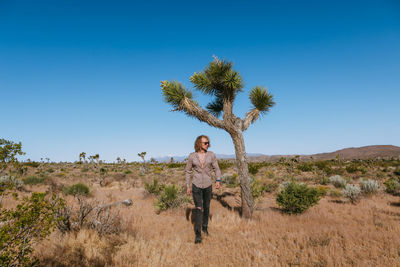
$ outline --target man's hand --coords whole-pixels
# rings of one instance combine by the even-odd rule
[[[216,189],[219,189],[220,187],[220,182],[216,182]]]
[[[187,187],[187,191],[186,192],[189,197],[191,195],[191,191],[190,187]]]

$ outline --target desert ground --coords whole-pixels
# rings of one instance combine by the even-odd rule
[[[25,184],[19,193],[26,196],[34,192],[52,192],[64,199],[71,213],[71,221],[77,220],[81,205],[100,206],[128,199],[133,201],[132,205],[116,205],[106,208],[107,220],[98,219],[109,226],[106,230],[88,223],[63,231],[57,226],[47,238],[34,245],[33,255],[38,259],[40,266],[400,266],[400,204],[398,195],[385,192],[384,182],[391,178],[397,180],[400,163],[399,159],[341,161],[340,159],[314,162],[302,162],[294,158],[271,163],[261,162],[251,164],[251,176],[259,193],[255,197],[255,209],[251,220],[240,218],[240,192],[236,177],[236,166],[230,161],[219,161],[225,181],[220,189],[213,188],[214,197],[211,202],[211,220],[209,224],[210,236],[203,236],[202,244],[195,244],[193,226],[186,213],[193,206],[184,195],[184,163],[148,163],[146,171],[141,163],[115,163],[111,164],[80,162],[27,164],[20,178]],[[282,183],[291,179],[315,187],[324,188],[324,193],[318,204],[299,214],[286,214],[275,200]],[[339,175],[352,184],[359,184],[362,179],[372,179],[378,181],[380,188],[376,193],[363,196],[352,204],[341,192],[342,188],[337,188],[329,182],[329,176]],[[160,211],[159,196],[149,189],[156,179],[159,185],[176,185],[180,199],[173,207]],[[80,182],[89,188],[89,193],[80,195],[70,193],[64,189]],[[2,201],[5,208],[15,207],[16,201],[10,195]]]

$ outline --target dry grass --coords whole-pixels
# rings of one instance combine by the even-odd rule
[[[382,195],[362,200],[358,205],[346,204],[338,204],[323,198],[320,204],[302,215],[292,216],[282,214],[276,207],[274,198],[270,196],[265,198],[260,209],[254,213],[254,219],[250,221],[239,218],[237,214],[222,207],[217,201],[213,200],[211,206],[213,218],[210,224],[210,237],[205,237],[202,244],[195,245],[192,225],[186,220],[184,209],[177,209],[156,215],[152,206],[153,198],[143,198],[143,191],[136,189],[121,191],[109,189],[121,199],[128,195],[135,200],[134,206],[123,209],[121,214],[123,219],[123,233],[117,236],[99,237],[95,231],[87,230],[62,236],[57,232],[48,240],[43,242],[37,249],[37,255],[44,265],[61,266],[212,266],[400,266],[400,215],[399,208],[388,204],[397,200],[387,195]],[[95,195],[105,200],[106,192],[98,190]]]
[[[252,220],[241,219],[236,212],[229,210],[213,199],[211,203],[212,220],[209,225],[210,237],[203,237],[203,243],[195,245],[193,226],[186,220],[185,208],[170,210],[157,215],[153,205],[155,198],[146,194],[143,188],[143,183],[155,179],[183,184],[184,175],[181,169],[166,169],[156,177],[151,173],[143,177],[132,167],[133,173],[102,188],[95,178],[89,185],[91,190],[91,200],[106,203],[132,198],[134,205],[120,208],[121,224],[122,233],[100,237],[95,230],[85,229],[63,235],[56,231],[47,239],[36,246],[35,254],[43,266],[400,266],[400,208],[398,204],[399,198],[381,192],[377,195],[363,199],[355,205],[346,202],[338,203],[329,197],[324,197],[317,206],[300,215],[288,215],[281,213],[275,202],[275,194],[267,193],[258,204]],[[73,178],[55,178],[57,183],[70,184],[84,180],[78,177],[81,169],[75,169],[69,173]],[[256,178],[266,177],[265,172],[270,171],[263,167]],[[67,197],[67,201],[71,204],[75,201],[73,197]],[[46,187],[42,185],[35,188],[42,190]],[[90,176],[90,172],[84,175]]]

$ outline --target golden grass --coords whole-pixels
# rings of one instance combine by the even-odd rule
[[[134,202],[132,206],[120,207],[121,225],[122,231],[118,234],[100,237],[95,230],[85,229],[63,235],[55,230],[50,237],[35,246],[35,254],[43,266],[317,266],[400,266],[400,211],[399,198],[383,193],[367,198],[362,198],[360,202],[354,205],[347,202],[341,203],[328,196],[320,200],[319,204],[300,215],[289,215],[281,213],[276,204],[274,194],[269,193],[259,200],[252,220],[241,219],[236,212],[227,210],[217,201],[213,199],[211,203],[212,220],[209,225],[210,237],[203,237],[203,243],[195,245],[193,226],[186,220],[184,207],[167,211],[157,215],[153,205],[155,198],[146,194],[143,183],[152,182],[155,177],[162,182],[184,185],[184,169],[172,169],[166,168],[160,173],[139,174],[138,166],[128,166],[132,173],[111,182],[104,187],[99,186],[99,175],[92,170],[82,173],[80,168],[69,168],[66,177],[52,177],[55,183],[69,185],[79,182],[87,184],[91,191],[90,201],[101,203],[108,203],[131,198]],[[262,167],[255,177],[263,181],[280,182],[289,175],[282,166]],[[317,178],[315,174],[302,174],[296,178],[307,180],[309,184],[315,183]],[[46,191],[50,185],[27,186],[28,191]],[[4,200],[4,207],[10,207],[15,204],[10,196]],[[67,203],[76,207],[76,200],[71,196],[66,196]],[[234,166],[224,172],[234,172]],[[315,177],[314,181],[308,181],[310,176]],[[353,175],[353,179],[358,180],[360,176]],[[373,178],[374,174],[362,175]]]
[[[399,199],[383,193],[374,197],[362,199],[357,205],[346,203],[342,204],[334,203],[328,197],[321,200],[319,204],[301,215],[287,215],[280,212],[276,206],[274,196],[269,194],[262,200],[250,221],[241,218],[234,212],[228,210],[212,199],[211,208],[213,216],[209,226],[210,237],[203,237],[203,243],[195,246],[193,227],[185,218],[185,212],[183,208],[156,214],[153,205],[154,198],[146,197],[142,188],[121,189],[119,185],[106,188],[96,187],[92,197],[101,202],[106,202],[131,198],[135,201],[132,207],[121,207],[122,234],[105,237],[99,237],[95,231],[88,230],[62,235],[56,232],[47,240],[42,242],[36,249],[36,254],[45,266],[400,266],[400,208],[389,204]]]

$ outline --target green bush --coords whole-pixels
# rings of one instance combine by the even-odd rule
[[[311,163],[304,162],[306,163],[301,163],[297,166],[297,170],[298,169],[303,172],[309,172],[313,171],[313,164]]]
[[[262,166],[261,164],[255,163],[250,162],[249,164],[248,162],[248,167],[249,173],[253,175],[257,174],[259,170]]]
[[[399,167],[395,169],[394,172],[395,175],[400,176],[400,167]]]
[[[75,196],[78,195],[82,195],[86,196],[89,195],[89,187],[82,183],[78,183],[70,186],[67,186],[63,188],[63,193],[67,195],[71,195]]]
[[[236,174],[229,174],[229,173],[221,176],[221,182],[226,184],[227,187],[232,188],[238,186],[238,182],[237,179],[238,175]]]
[[[329,192],[329,188],[325,186],[319,186],[315,187],[318,192],[318,193],[320,196],[321,197],[325,196]]]
[[[128,169],[129,170],[124,170],[123,173],[128,175],[129,174],[133,173],[132,172],[132,171]]]
[[[360,170],[359,169],[359,168],[357,164],[353,163],[347,166],[346,167],[346,171],[349,173],[354,173]]]
[[[331,196],[333,198],[338,198],[343,196],[342,192],[338,190],[334,189],[331,189],[329,192],[329,196]]]
[[[30,162],[24,162],[23,164],[24,166],[28,166],[36,168],[40,166],[40,163],[38,162],[32,161]]]
[[[234,165],[234,163],[227,160],[218,160],[218,164],[221,171],[226,169]]]
[[[4,209],[0,207],[0,220],[3,224],[0,228],[0,266],[35,266],[38,262],[32,255],[33,250],[32,246],[49,235],[56,224],[55,216],[54,215],[56,211],[64,206],[64,201],[54,196],[50,198],[46,197],[46,193],[34,193],[29,197],[24,197],[14,209]]]
[[[264,183],[257,179],[254,179],[253,177],[251,184],[251,189],[253,198],[256,199],[262,197],[265,192],[272,192],[276,190],[279,186],[277,183]]]
[[[167,166],[169,168],[180,168],[185,166],[186,164],[187,163],[173,162],[172,163],[168,163]]]
[[[162,190],[163,192],[165,185],[161,184],[159,184],[157,179],[154,179],[153,182],[153,184],[149,183],[145,183],[145,189],[148,193],[156,195],[159,195]]]
[[[279,184],[278,183],[272,182],[273,183],[268,183],[264,184],[263,188],[264,192],[274,192],[279,186]]]
[[[386,187],[385,191],[390,194],[397,195],[399,193],[400,189],[400,184],[398,180],[399,179],[391,178],[384,182],[385,187]]]
[[[329,168],[329,163],[326,161],[317,161],[315,162],[314,163],[314,164],[318,169],[323,170],[327,168]]]
[[[295,213],[302,213],[308,209],[312,206],[317,204],[320,198],[320,195],[317,189],[308,187],[304,184],[299,184],[294,181],[285,184],[282,190],[278,195],[276,199],[278,205],[282,207],[284,212],[292,214]]]
[[[42,184],[46,182],[47,178],[46,176],[36,177],[38,176],[30,176],[22,179],[24,184],[27,185],[33,185]]]
[[[329,184],[330,181],[328,177],[325,176],[320,179],[320,183],[321,185],[325,185]]]
[[[184,203],[190,202],[190,198],[185,195],[183,191],[174,185],[167,185],[162,187],[163,189],[161,190],[156,202],[155,205],[159,212],[172,208],[178,207],[180,206]]]

